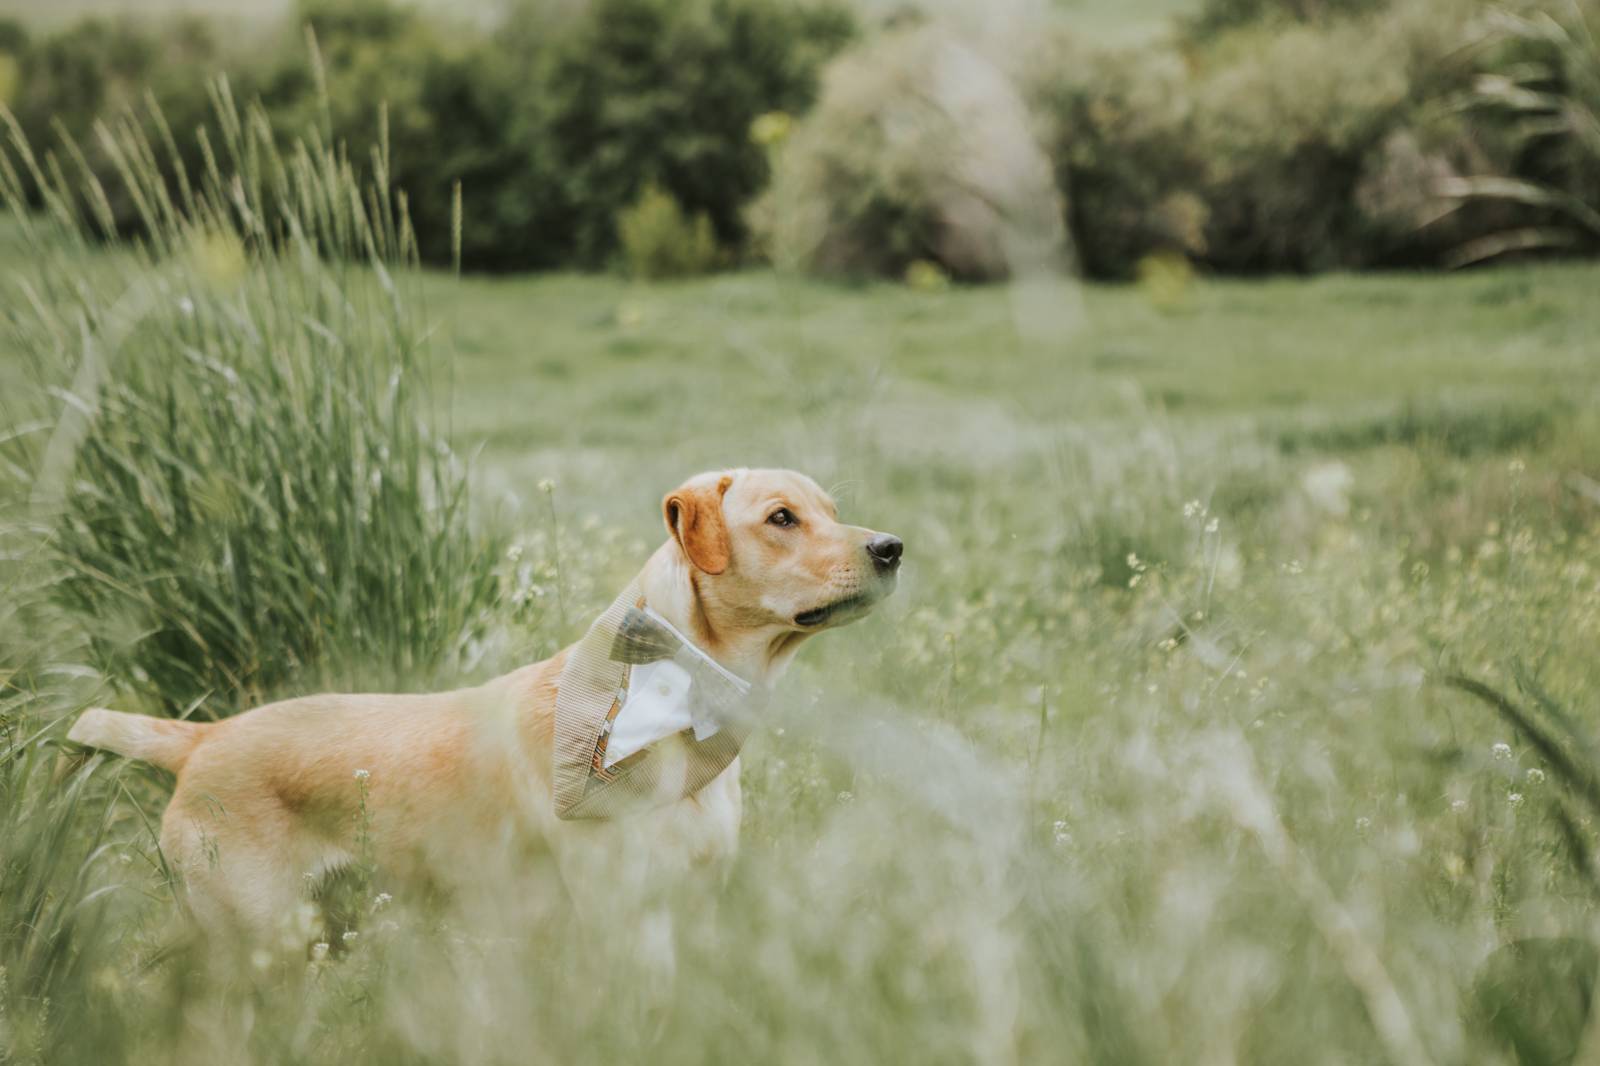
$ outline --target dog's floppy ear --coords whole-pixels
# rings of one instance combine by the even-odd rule
[[[731,545],[722,510],[722,499],[733,479],[726,474],[713,481],[709,474],[691,480],[665,497],[662,505],[666,526],[693,565],[708,574],[715,575],[726,571],[731,559]]]

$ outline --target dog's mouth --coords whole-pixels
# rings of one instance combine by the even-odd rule
[[[801,613],[795,616],[795,624],[803,628],[815,628],[832,621],[847,620],[863,613],[870,608],[878,597],[863,593],[856,593],[822,606]]]

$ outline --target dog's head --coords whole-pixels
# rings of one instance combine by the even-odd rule
[[[896,536],[839,522],[834,501],[810,478],[789,470],[745,469],[698,475],[664,497],[663,509],[666,526],[687,560],[705,618],[713,630],[778,628],[806,634],[860,619],[895,587],[903,546]]]

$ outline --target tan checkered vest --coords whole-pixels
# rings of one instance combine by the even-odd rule
[[[757,705],[766,696],[764,687],[750,685],[710,662],[677,631],[647,610],[636,580],[625,589],[572,649],[560,677],[556,703],[553,782],[556,813],[563,819],[611,818],[675,802],[700,791],[733,762],[748,735]],[[698,741],[692,728],[633,753],[607,769],[604,764],[611,727],[626,699],[632,666],[670,658],[686,669],[692,678],[689,700],[696,723],[713,721],[717,731]]]

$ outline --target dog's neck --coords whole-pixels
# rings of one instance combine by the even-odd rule
[[[787,668],[798,648],[810,634],[775,625],[749,627],[715,626],[702,603],[695,570],[675,541],[669,539],[649,560],[638,578],[646,603],[719,664],[746,680],[768,685],[774,684]]]

